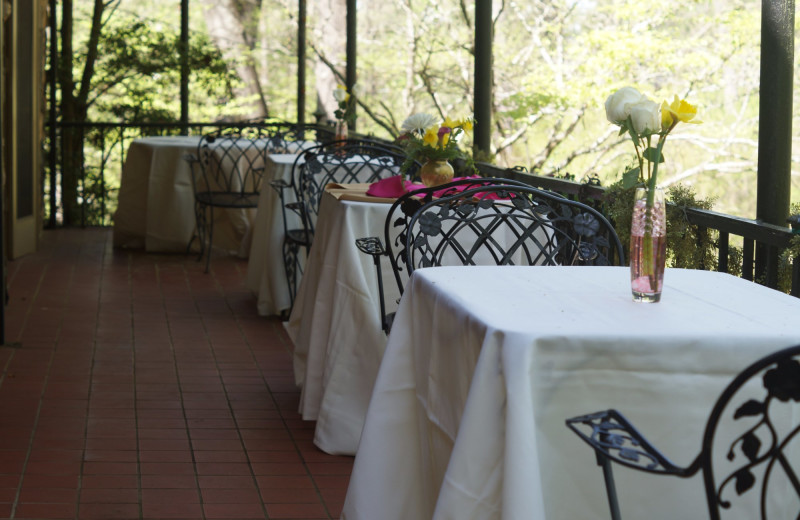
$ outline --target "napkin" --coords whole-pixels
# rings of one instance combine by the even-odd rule
[[[398,198],[408,191],[416,189],[424,188],[424,185],[420,183],[414,183],[409,180],[402,180],[400,174],[382,179],[374,183],[372,183],[366,193],[371,196],[383,198]]]

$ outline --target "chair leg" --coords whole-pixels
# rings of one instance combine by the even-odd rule
[[[197,260],[200,261],[205,250],[205,220],[204,215],[205,207],[196,202],[195,205],[195,214],[196,228],[188,244],[187,245],[186,254],[190,254],[192,245],[196,239],[199,241],[200,249]]]
[[[599,451],[595,450],[598,465],[602,467],[609,505],[612,520],[621,520],[621,518],[614,480],[612,470],[612,464],[611,460]]]
[[[213,238],[214,218],[213,207],[209,207],[210,215],[210,220],[207,226],[208,230],[208,240],[205,273],[209,272],[210,265],[210,261],[213,250]]]
[[[283,245],[283,254],[284,266],[290,299],[290,307],[288,311],[290,313],[293,307],[296,294],[296,273],[298,249],[298,245],[285,239]]]

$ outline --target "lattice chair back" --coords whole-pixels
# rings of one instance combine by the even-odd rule
[[[353,141],[327,143],[304,153],[305,162],[300,166],[298,181],[298,200],[302,201],[305,228],[308,234],[313,235],[320,204],[325,188],[328,184],[372,183],[399,174],[401,166],[405,160],[405,156],[390,145],[380,145],[373,142]],[[409,177],[415,177],[416,171],[408,172]]]
[[[624,258],[621,244],[612,226],[600,213],[588,206],[510,179],[477,177],[460,180],[438,187],[415,190],[402,196],[391,206],[385,224],[383,241],[376,237],[368,237],[355,241],[360,250],[373,256],[378,274],[382,328],[389,333],[393,316],[387,309],[382,282],[381,257],[388,255],[400,295],[414,268],[448,265],[610,265]]]
[[[299,155],[294,165],[292,180],[287,184],[272,183],[281,193],[284,229],[283,257],[288,289],[292,307],[302,271],[303,251],[307,252],[311,245],[322,195],[328,183],[367,183],[398,174],[405,157],[401,149],[388,143],[356,139],[328,142],[308,149]],[[296,228],[289,226],[290,214],[287,210],[291,211],[294,219],[299,219],[300,225]],[[415,175],[415,168],[408,174]]]
[[[725,518],[760,519],[800,519],[800,479],[797,473],[800,453],[800,344],[776,352],[757,361],[742,371],[724,390],[711,411],[705,430],[699,455],[685,468],[674,465],[660,452],[618,411],[610,410],[569,419],[566,424],[596,451],[599,463],[604,469],[610,508],[614,519],[621,517],[611,470],[611,461],[646,472],[688,478],[701,471],[706,496],[709,516],[712,520]],[[684,517],[700,518],[695,514],[686,512]]]
[[[407,194],[399,200],[397,206],[402,208],[402,216],[392,219],[391,226],[399,230],[396,251],[389,242],[389,253],[401,292],[406,278],[417,268],[446,265],[611,265],[623,257],[622,246],[612,226],[602,214],[588,206],[530,186],[501,179],[499,183],[482,180],[480,186],[474,186],[475,180],[459,181],[441,187],[422,190],[416,194]]]
[[[203,136],[198,145],[196,159],[197,167],[193,167],[192,179],[195,198],[195,211],[197,226],[197,237],[201,242],[200,259],[208,247],[206,271],[208,271],[213,240],[213,231],[214,221],[212,208],[224,208],[230,210],[244,210],[257,207],[265,163],[271,136],[266,129],[257,126],[251,127],[229,128]],[[244,212],[229,213],[235,226],[243,232],[249,225],[249,220]]]

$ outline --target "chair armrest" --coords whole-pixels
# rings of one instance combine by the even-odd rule
[[[667,474],[683,477],[691,477],[699,468],[699,457],[687,468],[678,467],[670,461],[658,450],[618,411],[612,409],[576,417],[566,420],[566,425],[598,453],[616,462],[631,468],[653,473]]]
[[[385,297],[380,257],[387,254],[381,241],[378,237],[366,237],[355,240],[355,244],[360,251],[368,255],[372,256],[376,271],[379,292],[380,316],[380,320],[381,326],[385,333],[389,334],[394,317],[394,313],[387,315],[386,310]]]
[[[355,240],[355,244],[360,251],[371,256],[376,257],[381,256],[386,254],[381,241],[378,237],[367,237],[365,238],[360,238]]]
[[[285,181],[286,180],[280,179],[270,180],[269,183],[273,189],[280,193],[285,189],[290,188],[290,184]]]

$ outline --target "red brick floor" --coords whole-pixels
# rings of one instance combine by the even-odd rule
[[[257,316],[255,298],[245,287],[246,261],[215,255],[209,275],[193,257],[113,250],[109,229],[45,231],[40,252],[8,263],[9,304],[6,311],[5,341],[0,350],[0,519],[332,519],[340,515],[353,458],[326,455],[312,444],[314,423],[302,421],[297,412],[299,392],[292,381],[291,344],[277,319]]]

